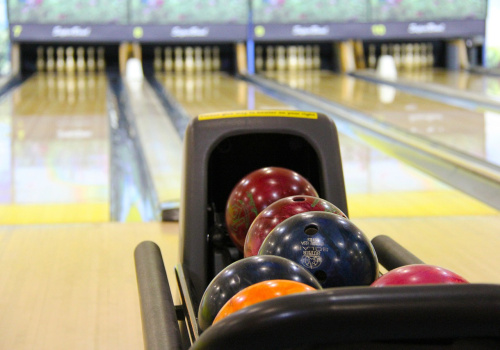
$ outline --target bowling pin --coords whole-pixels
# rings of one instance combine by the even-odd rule
[[[54,49],[53,47],[48,47],[47,50],[47,55],[46,68],[47,72],[53,72],[55,68]]]
[[[184,52],[185,56],[184,61],[184,68],[187,73],[192,73],[194,70],[194,51],[192,47],[186,47]]]
[[[304,70],[305,66],[305,50],[304,46],[301,45],[297,47],[297,68],[300,70]]]
[[[76,53],[76,69],[78,73],[84,73],[85,71],[85,52],[83,47],[78,47]]]
[[[313,48],[313,69],[320,69],[321,67],[321,61],[320,46],[318,45],[314,45]]]
[[[267,46],[266,49],[266,71],[271,71],[275,69],[275,63],[274,52],[274,48],[271,46]]]
[[[103,72],[105,68],[105,54],[104,47],[98,47],[97,54],[97,67],[100,72]]]
[[[87,52],[87,67],[89,72],[95,72],[96,67],[95,60],[95,48],[91,46],[92,47],[88,47]]]
[[[71,47],[66,48],[66,72],[69,74],[71,74],[75,72],[75,60],[74,56],[75,52],[74,53],[74,48],[70,46]]]
[[[216,71],[220,70],[221,65],[220,56],[220,51],[219,47],[215,46],[214,46],[212,50],[213,56],[212,63],[212,67],[214,71]]]
[[[162,51],[160,47],[155,47],[154,50],[154,55],[153,66],[155,71],[157,72],[161,72],[163,67],[163,64],[161,55],[161,51]]]
[[[312,69],[313,65],[312,54],[313,52],[312,47],[311,45],[307,45],[305,48],[305,69],[308,70]]]
[[[263,57],[263,50],[262,46],[257,46],[255,50],[255,71],[257,72],[261,72],[263,69],[264,64]]]
[[[56,64],[57,72],[62,73],[65,71],[65,52],[63,47],[58,47],[56,53],[57,58],[56,59]]]
[[[212,61],[211,52],[211,48],[208,46],[207,45],[204,49],[204,70],[206,71],[210,71],[212,67]]]
[[[164,68],[166,72],[171,72],[173,68],[172,47],[166,47],[164,51],[164,58],[165,56],[164,63]]]
[[[37,67],[37,71],[40,72],[44,71],[45,65],[44,54],[44,50],[42,46],[38,46],[40,47],[37,47],[37,61],[36,63]]]
[[[195,70],[196,72],[200,72],[202,71],[204,67],[203,60],[203,51],[201,47],[197,46],[194,50],[194,62]]]
[[[421,49],[419,44],[414,44],[413,47],[413,59],[414,67],[415,69],[419,69],[421,66],[421,57],[420,52],[421,54]]]
[[[421,67],[425,68],[428,66],[427,57],[427,47],[425,43],[422,43],[420,46],[420,55]]]
[[[381,49],[381,56],[388,55],[388,46],[386,44],[382,44]]]
[[[427,61],[428,67],[433,67],[434,65],[434,61],[433,46],[430,42],[428,45],[427,43]]]
[[[287,58],[288,58],[287,63],[288,68],[290,71],[294,71],[297,70],[298,63],[297,54],[297,47],[293,45],[288,47]]]
[[[399,44],[395,44],[393,48],[393,55],[395,64],[397,69],[400,69],[401,65],[401,47]]]
[[[280,71],[286,70],[287,66],[286,53],[286,48],[283,46],[278,46],[276,49],[276,57],[275,62],[276,68],[279,72]]]
[[[372,69],[375,69],[377,60],[376,55],[376,48],[374,44],[370,44],[372,45],[369,45],[369,50],[368,63],[368,67]]]
[[[175,60],[174,64],[175,70],[178,74],[179,73],[183,72],[184,68],[183,54],[183,50],[182,47],[176,47],[174,52],[175,56]]]
[[[414,62],[413,61],[413,54],[412,49],[413,51],[413,46],[410,44],[406,44],[408,45],[405,45],[404,64],[405,69],[408,70],[412,70]]]

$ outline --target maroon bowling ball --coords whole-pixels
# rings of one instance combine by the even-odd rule
[[[395,285],[407,285],[430,284],[442,284],[469,283],[466,279],[451,271],[441,267],[423,264],[417,264],[413,265],[408,265],[396,268],[388,272],[373,282],[370,286],[381,287]]]
[[[319,196],[317,192],[308,180],[296,172],[288,169],[277,167],[265,167],[252,172],[244,177],[233,189],[227,202],[225,219],[230,238],[239,250],[243,251],[246,235],[250,226],[258,214],[268,206],[279,199],[290,196],[297,195]]]
[[[247,234],[244,247],[244,256],[247,257],[257,255],[262,243],[275,226],[290,217],[303,212],[316,211],[330,212],[348,218],[343,212],[333,204],[321,198],[310,196],[298,195],[280,199],[270,205],[259,213],[250,227]]]

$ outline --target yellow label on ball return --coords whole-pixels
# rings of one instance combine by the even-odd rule
[[[212,113],[202,114],[198,116],[198,120],[203,120],[224,119],[229,118],[252,117],[282,117],[293,118],[314,119],[318,119],[318,114],[313,112],[308,112],[288,110],[249,110],[247,111],[233,111],[218,113]]]

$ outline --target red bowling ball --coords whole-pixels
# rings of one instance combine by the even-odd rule
[[[250,227],[247,234],[244,247],[244,256],[247,257],[257,255],[262,243],[274,227],[286,219],[297,214],[311,211],[330,212],[348,218],[341,210],[331,203],[323,199],[311,196],[298,195],[280,199],[270,205],[259,213]]]
[[[437,266],[422,264],[417,264],[413,265],[408,265],[397,268],[390,271],[373,282],[370,286],[381,287],[395,285],[407,285],[430,284],[444,284],[467,283],[469,282],[462,277],[451,271]]]
[[[267,167],[255,171],[244,177],[234,188],[231,193],[227,202],[225,219],[230,238],[239,250],[243,252],[246,235],[250,226],[258,214],[264,209],[274,202],[282,198],[297,195],[319,196],[317,192],[309,181],[299,174],[291,170],[278,167]]]

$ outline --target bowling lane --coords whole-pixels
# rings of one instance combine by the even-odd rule
[[[109,134],[106,101],[107,80],[105,75],[74,76],[37,74],[10,93],[4,96],[0,104],[0,224],[56,223],[77,222],[98,222],[109,221]]]
[[[481,95],[500,103],[500,77],[491,76],[468,72],[463,70],[457,71],[453,71],[437,68],[432,69],[416,70],[402,70],[398,72],[398,81],[417,83],[423,87],[440,88],[444,87],[468,93]]]
[[[446,146],[450,148],[496,165],[500,165],[500,139],[497,134],[500,129],[500,114],[490,111],[474,111],[449,105],[402,92],[391,86],[377,84],[350,76],[337,74],[325,71],[304,71],[300,72],[267,72],[265,76],[297,89],[304,90],[328,100],[348,107],[365,114],[380,122],[395,126],[404,131]]]
[[[164,207],[177,207],[180,201],[180,197],[182,154],[182,141],[174,126],[166,116],[165,111],[152,88],[147,82],[141,79],[127,81],[125,78],[124,83],[127,89],[129,100],[129,105],[134,116],[141,143],[150,172],[158,200]]]
[[[194,117],[200,114],[205,113],[229,110],[254,109],[292,109],[288,106],[285,106],[280,102],[264,94],[255,92],[256,88],[243,81],[237,80],[222,72],[213,72],[215,73],[193,74],[159,74],[155,77],[184,108],[190,116]]]
[[[340,141],[344,173],[350,217],[391,217],[447,215],[469,215],[496,214],[497,211],[458,191],[387,155],[370,145],[340,133]],[[189,115],[193,117],[199,114],[228,110],[249,109],[294,109],[264,94],[250,84],[230,77],[223,73],[203,75],[166,75],[158,74],[156,78],[183,107]]]

